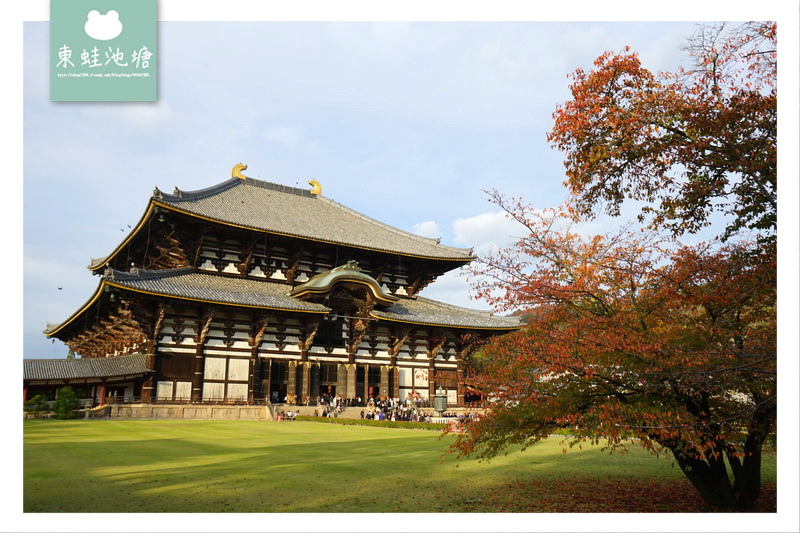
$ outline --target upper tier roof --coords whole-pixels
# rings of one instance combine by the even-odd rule
[[[471,249],[453,247],[440,244],[439,240],[419,236],[393,227],[359,213],[319,194],[314,194],[310,191],[247,178],[233,178],[208,188],[195,191],[183,191],[176,189],[172,195],[155,189],[153,203],[185,213],[223,223],[281,235],[421,258],[440,260],[470,261],[474,259]]]

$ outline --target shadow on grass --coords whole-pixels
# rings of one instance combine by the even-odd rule
[[[523,453],[513,453],[490,462],[439,460],[450,439],[439,440],[436,432],[298,423],[163,421],[103,421],[46,423],[25,425],[24,511],[29,512],[513,512],[553,511],[544,495],[563,495],[565,480],[607,478],[627,467],[627,472],[643,472],[644,479],[683,479],[680,473],[654,475],[653,470],[670,469],[663,461],[646,456],[623,458],[587,451],[563,454],[557,442],[543,443]],[[582,491],[587,486],[575,484]]]

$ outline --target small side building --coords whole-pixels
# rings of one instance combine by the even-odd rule
[[[85,405],[90,406],[102,404],[109,398],[113,401],[130,402],[141,395],[141,388],[144,378],[152,373],[152,369],[147,366],[145,353],[105,358],[44,359],[27,359],[23,361],[23,402],[38,395],[42,395],[49,401],[55,401],[57,390],[69,385]]]

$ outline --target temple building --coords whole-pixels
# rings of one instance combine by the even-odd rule
[[[108,256],[90,261],[89,270],[100,277],[97,289],[73,315],[57,325],[48,324],[44,334],[61,340],[83,359],[105,358],[137,361],[134,371],[112,368],[119,376],[107,384],[102,375],[93,376],[101,402],[111,394],[126,401],[217,403],[311,402],[323,394],[365,400],[370,397],[432,398],[436,390],[446,390],[449,405],[462,405],[470,399],[466,380],[470,355],[489,337],[519,328],[518,320],[455,306],[423,297],[419,292],[436,278],[473,260],[472,252],[391,227],[322,196],[320,184],[312,179],[310,190],[284,186],[244,177],[242,164],[234,166],[231,179],[201,190],[164,192],[156,188],[138,224]],[[35,373],[33,367],[25,386],[38,384],[50,369]]]

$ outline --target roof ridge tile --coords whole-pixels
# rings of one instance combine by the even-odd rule
[[[156,187],[153,197],[161,201],[169,201],[173,202],[190,201],[209,197],[224,191],[242,183],[242,180],[235,178],[230,178],[220,183],[201,189],[190,191],[183,191],[176,186],[172,194],[161,191]]]

